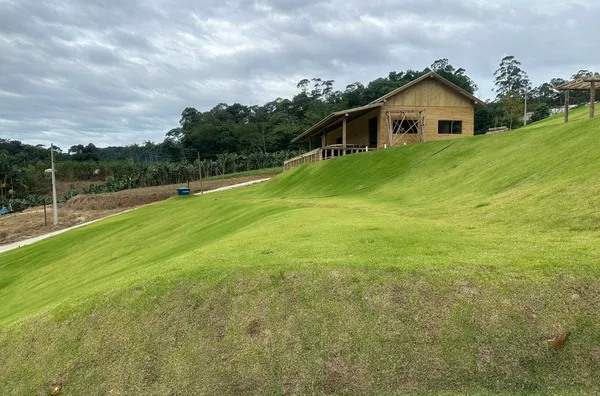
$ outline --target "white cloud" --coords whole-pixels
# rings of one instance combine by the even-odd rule
[[[189,0],[86,0],[10,1],[0,0],[0,136],[47,144],[50,139],[62,146],[91,142],[103,146],[162,139],[169,129],[176,126],[182,110],[188,105],[204,111],[221,102],[255,104],[293,95],[299,79],[315,77],[334,79],[339,89],[355,81],[367,82],[395,70],[422,69],[438,58],[449,58],[453,65],[464,68],[480,87],[480,96],[491,97],[492,75],[502,57],[510,53],[519,59],[536,85],[555,77],[568,77],[580,69],[592,69],[600,64],[600,54],[587,39],[592,32],[600,33],[596,18],[600,13],[600,4],[591,0],[533,0],[526,2],[518,0],[379,0],[376,6],[360,0],[205,0],[201,2]],[[564,19],[577,9],[577,19]]]

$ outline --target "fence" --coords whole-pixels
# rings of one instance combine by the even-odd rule
[[[346,147],[340,144],[331,145],[316,149],[303,154],[299,155],[284,162],[284,170],[286,171],[300,165],[334,158],[361,152],[366,152],[370,150],[375,150],[375,149],[362,146],[352,145],[346,145]]]

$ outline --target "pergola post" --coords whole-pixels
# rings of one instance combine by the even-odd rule
[[[342,126],[342,147],[344,151],[344,155],[346,154],[347,138],[347,114],[343,117]]]
[[[595,88],[595,81],[591,81],[590,84],[590,118],[594,118],[595,116],[595,95],[596,97]]]
[[[600,76],[591,76],[588,78],[583,78],[575,80],[556,86],[555,89],[562,92],[565,92],[565,122],[568,122],[569,91],[578,91],[587,92],[589,89],[590,95],[590,104],[589,117],[594,119],[595,115],[596,83],[600,83]]]
[[[569,117],[569,92],[567,89],[565,92],[565,105],[564,114],[565,112],[564,118],[564,122],[567,123],[568,123]]]

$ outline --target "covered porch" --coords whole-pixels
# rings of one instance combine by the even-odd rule
[[[379,141],[379,121],[382,104],[379,103],[333,113],[291,141],[297,144],[299,155],[284,162],[284,170],[288,170],[301,164],[329,159],[351,154],[377,149]],[[308,145],[308,152],[301,151]]]

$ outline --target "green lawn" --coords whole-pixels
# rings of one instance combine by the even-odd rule
[[[61,394],[101,395],[108,394],[498,394],[598,394],[600,382],[600,119],[586,120],[587,109],[574,110],[571,123],[564,125],[560,116],[508,133],[394,148],[302,166],[261,185],[197,197],[176,198],[87,226],[0,256],[0,393],[28,395],[49,392],[51,384],[61,384]],[[570,337],[565,348],[557,352],[546,343],[546,338],[569,331]]]

